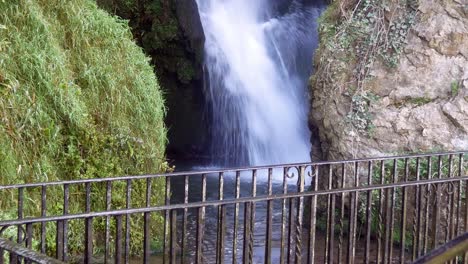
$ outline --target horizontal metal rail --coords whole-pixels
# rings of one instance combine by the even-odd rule
[[[468,233],[464,233],[464,234],[433,250],[426,255],[413,262],[413,264],[439,264],[446,263],[454,259],[458,256],[465,254],[468,250]]]
[[[63,264],[65,263],[53,258],[52,258],[38,252],[21,246],[16,243],[0,237],[0,253],[7,252],[10,258],[16,258],[21,257],[26,263],[31,262],[43,264]],[[0,263],[3,263],[3,254],[0,254]]]
[[[106,263],[129,263],[133,260],[147,263],[160,261],[166,263],[308,263],[406,263],[417,259],[468,230],[468,151],[337,161],[301,163],[220,170],[208,170],[188,172],[37,183],[0,186],[0,197],[8,197],[2,204],[6,217],[0,218],[0,235],[20,245],[65,262],[75,261],[90,263],[97,260]]]
[[[138,214],[181,209],[209,207],[217,207],[219,206],[253,202],[262,202],[274,200],[282,200],[295,198],[339,194],[344,194],[354,192],[358,192],[382,190],[400,187],[405,187],[418,186],[430,184],[436,184],[458,182],[468,180],[468,176],[462,177],[424,180],[409,182],[402,182],[398,183],[346,188],[330,190],[310,191],[306,191],[299,193],[293,193],[269,195],[231,199],[216,200],[210,201],[166,205],[150,207],[145,207],[129,209],[115,210],[77,214],[31,218],[25,218],[18,220],[14,220],[0,221],[0,226],[4,227],[18,225],[31,224],[45,222],[51,222],[67,220],[109,216],[113,216],[131,214]]]
[[[114,181],[137,180],[141,180],[151,178],[164,177],[162,178],[181,176],[198,176],[204,174],[215,174],[231,172],[237,172],[259,170],[275,169],[299,167],[307,167],[318,166],[333,165],[352,164],[358,162],[387,161],[398,159],[408,159],[423,158],[444,156],[453,155],[465,155],[468,151],[453,151],[455,152],[433,153],[424,154],[404,155],[383,157],[356,159],[332,161],[309,162],[273,165],[232,168],[215,170],[207,170],[178,172],[158,174],[139,175],[104,178],[100,178],[76,180],[34,183],[6,185],[0,185],[0,190],[7,189],[29,188],[34,187],[50,186],[59,185],[72,184],[95,183]]]

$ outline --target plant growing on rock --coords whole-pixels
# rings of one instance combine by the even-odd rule
[[[323,14],[319,22],[319,27],[322,44],[316,54],[317,58],[327,58],[327,62],[322,62],[314,77],[314,83],[336,83],[338,78],[344,86],[337,87],[350,96],[350,107],[348,117],[349,122],[358,132],[365,133],[373,124],[370,112],[372,100],[364,100],[371,91],[371,87],[367,85],[371,78],[370,72],[377,61],[381,61],[385,66],[394,67],[398,66],[399,57],[406,42],[407,36],[412,26],[417,21],[417,1],[411,0],[404,1],[376,0],[360,0],[358,1],[334,1]],[[322,54],[323,50],[330,54]]]

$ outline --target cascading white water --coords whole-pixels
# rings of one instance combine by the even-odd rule
[[[319,13],[319,7],[304,4],[293,0],[287,11],[280,16],[274,6],[280,1],[264,0],[197,0],[198,7],[205,35],[205,92],[209,106],[209,118],[212,124],[211,145],[211,152],[214,158],[213,163],[219,166],[258,165],[310,161],[310,133],[307,126],[308,98],[306,87],[307,80],[311,72],[312,55],[316,44],[315,21]]]

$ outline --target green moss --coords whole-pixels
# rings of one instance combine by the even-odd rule
[[[451,84],[451,96],[453,96],[454,97],[458,95],[459,89],[459,82],[457,81],[453,81]]]
[[[408,101],[409,103],[417,105],[417,106],[421,106],[429,103],[433,101],[432,99],[424,97],[420,97],[422,98],[413,98]]]
[[[148,58],[132,40],[132,35],[126,22],[99,10],[92,0],[61,1],[57,0],[20,0],[16,1],[0,1],[0,145],[0,185],[34,182],[103,177],[127,174],[155,173],[164,170],[166,131],[163,120],[165,114],[164,101]],[[156,191],[155,202],[162,196],[163,182],[156,182],[154,187]],[[0,206],[4,211],[3,215],[8,215],[8,209],[12,206],[11,201],[1,200]],[[76,202],[70,206],[80,207],[83,198],[78,190]],[[103,189],[97,186],[93,191],[93,197],[100,197]],[[60,213],[60,208],[50,207],[48,214]],[[137,184],[134,189],[137,194],[145,190]],[[80,250],[80,244],[71,244],[71,250]],[[29,193],[30,200],[37,200],[37,193]],[[116,197],[115,204],[124,203],[123,197]],[[141,245],[136,242],[131,247],[136,250]],[[32,203],[29,214],[36,213]],[[57,190],[56,197],[60,197],[61,190]],[[144,204],[142,199],[134,203]]]

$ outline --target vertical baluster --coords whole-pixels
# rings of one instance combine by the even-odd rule
[[[92,240],[93,242],[92,235],[92,217],[89,217],[85,218],[85,251],[84,262],[87,263],[91,263],[92,261],[93,245]],[[86,194],[85,201],[85,210],[86,214],[91,212],[91,185],[88,181],[85,185]]]
[[[345,195],[343,192],[341,195],[341,206],[339,224],[340,232],[339,236],[338,253],[338,263],[343,263],[343,245],[344,227],[345,207]],[[341,185],[342,189],[344,189],[346,184],[346,173],[345,162],[340,165],[342,166],[341,171],[342,169],[341,176]]]
[[[251,229],[250,231],[251,224],[250,226],[251,213],[252,203],[247,201],[244,205],[244,234],[243,241],[244,239],[243,248],[243,263],[246,264],[250,264],[251,262],[251,258],[250,245],[251,241],[250,240],[250,235]]]
[[[394,223],[395,208],[396,192],[396,188],[392,186],[391,191],[390,208],[389,222],[390,220],[389,229],[389,238],[388,236],[389,245],[387,249],[388,251],[388,263],[392,263],[393,253],[393,245]],[[398,164],[397,159],[394,159],[393,162],[392,183],[396,183],[398,178]]]
[[[454,238],[454,223],[456,215],[455,214],[455,207],[454,203],[455,195],[455,187],[453,182],[448,182],[446,187],[447,193],[447,204],[448,204],[446,217],[445,218],[446,225],[445,236],[445,243],[446,243]],[[451,178],[453,177],[452,173],[453,165],[453,156],[449,154],[448,167],[448,173],[447,177]],[[452,259],[449,263],[454,263]],[[455,260],[457,259],[455,256]]]
[[[196,263],[199,264],[203,263],[203,243],[204,231],[205,211],[205,207],[200,207],[202,208],[198,208],[197,228],[196,251]],[[206,200],[206,176],[204,173],[202,176],[202,185],[201,202],[205,202]]]
[[[335,230],[335,210],[336,198],[335,194],[331,194],[331,204],[329,210],[330,210],[330,214],[329,231],[327,236],[329,237],[329,241],[328,245],[329,251],[328,263],[334,264],[334,254],[335,256],[334,250]],[[332,166],[330,163],[329,170],[329,189],[333,189],[333,173]]]
[[[348,231],[348,250],[347,263],[354,263],[355,259],[356,241],[357,217],[357,208],[358,196],[358,192],[353,192],[349,194],[350,198],[349,222]],[[358,163],[354,161],[354,186],[357,187],[359,186]]]
[[[27,223],[29,224],[26,224],[26,248],[31,249],[32,249],[32,244],[33,228],[31,223]],[[25,264],[30,264],[31,262],[31,260],[27,259],[25,259]],[[2,255],[0,251],[0,259],[4,258],[3,257],[3,253]]]
[[[300,197],[297,199],[296,212],[297,212],[296,219],[296,231],[295,244],[296,248],[295,255],[295,263],[298,264],[302,263],[302,235],[303,221],[304,201],[304,197]],[[304,191],[305,179],[305,168],[304,166],[300,166],[298,170],[299,172],[297,185],[297,189],[298,193],[303,193]]]
[[[118,215],[114,218],[116,218],[115,240],[115,255],[114,260],[115,258],[115,264],[121,264],[122,262],[122,215]]]
[[[315,261],[315,250],[316,222],[316,215],[317,201],[317,197],[318,196],[314,195],[310,197],[312,198],[311,199],[309,211],[309,220],[310,220],[309,224],[310,228],[309,230],[308,253],[308,263],[314,263]],[[315,166],[311,168],[313,170],[310,176],[312,177],[312,182],[311,183],[312,187],[312,191],[316,192],[318,189],[318,185],[319,167]]]
[[[463,181],[458,181],[458,187],[457,204],[456,231],[456,236],[459,236],[461,227],[460,225],[460,221],[462,212],[462,187]],[[462,171],[464,170],[463,165],[463,154],[460,154],[459,156],[458,171],[457,175],[458,177],[462,177]]]
[[[461,198],[462,200],[462,181],[458,181],[453,184],[456,184],[456,211],[454,212],[455,216],[455,230],[454,237],[455,237],[459,236],[460,232],[461,209],[462,203]],[[455,173],[454,173],[454,177],[460,177],[462,176],[461,172],[462,168],[462,164],[458,164],[458,175],[455,175]],[[455,263],[458,263],[459,260],[461,260],[460,256],[456,259]]]
[[[187,258],[186,254],[187,240],[186,232],[187,234],[187,219],[188,209],[184,207],[183,214],[182,233],[181,254],[182,254],[181,259],[181,263],[186,263],[186,258]],[[184,204],[186,205],[188,204],[189,192],[189,178],[186,174],[184,177]]]
[[[285,246],[286,223],[286,199],[282,199],[281,201],[282,207],[282,219],[281,232],[280,253],[280,264],[284,264],[285,262],[285,256],[284,252]],[[287,194],[287,178],[288,168],[285,167],[283,173],[283,194]]]
[[[221,264],[224,263],[224,251],[225,245],[224,241],[225,233],[225,206],[223,205],[219,205],[218,208],[218,215],[217,220],[218,218],[217,229],[217,234],[216,257],[216,262]],[[219,180],[218,182],[219,186],[218,197],[219,201],[222,201],[224,197],[223,188],[224,190],[224,173],[220,171],[219,176]]]
[[[378,223],[377,244],[377,252],[376,259],[377,263],[381,263],[383,258],[384,260],[385,258],[385,247],[383,246],[384,242],[381,240],[383,240],[384,216],[383,218],[384,211],[384,207],[385,209],[384,202],[386,205],[386,199],[384,199],[384,191],[386,190],[379,189],[379,204]],[[380,185],[383,185],[385,182],[385,160],[381,160],[380,163]],[[382,255],[382,251],[384,251],[383,257]]]
[[[402,190],[402,212],[400,222],[400,263],[405,263],[405,253],[406,231],[407,209],[407,187],[403,187]],[[405,159],[404,168],[404,182],[408,182],[409,169],[408,158]]]
[[[46,217],[47,209],[47,204],[46,195],[47,189],[46,185],[43,185],[41,189],[41,217]],[[46,222],[41,222],[41,244],[40,242],[41,253],[45,254],[46,252]]]
[[[468,202],[466,198],[465,198],[464,219],[464,231],[467,232],[468,232]],[[463,154],[460,154],[459,163],[459,176],[467,176],[463,174],[466,171],[464,167],[463,156],[464,158]],[[468,195],[468,181],[465,180],[465,197]],[[468,263],[468,253],[465,252],[463,259],[464,259],[464,263]]]
[[[271,251],[272,243],[271,245],[272,239],[272,216],[273,206],[272,208],[273,201],[268,199],[267,204],[267,212],[266,229],[265,250],[265,264],[271,264]],[[272,196],[272,168],[268,168],[268,196]]]
[[[325,246],[324,263],[329,263],[330,253],[330,240],[333,238],[330,234],[331,225],[330,227],[331,220],[331,216],[332,212],[331,209],[331,205],[332,195],[330,194],[328,195],[327,196],[327,222],[326,231]],[[331,163],[328,167],[327,189],[330,190],[332,189],[332,167]]]
[[[24,191],[23,187],[19,187],[18,190],[18,198],[17,203],[18,201],[17,208],[17,218],[22,220],[23,216],[23,205]],[[22,236],[23,238],[22,229],[20,225],[17,226],[17,227],[17,242],[20,246],[21,245],[23,241]],[[21,257],[11,254],[11,256],[10,263],[14,263],[17,264],[21,263]]]
[[[125,253],[124,251],[125,257],[125,263],[129,264],[130,258],[130,242],[131,236],[130,238],[131,224],[131,216],[130,214],[126,214],[125,219]],[[131,202],[132,186],[132,182],[129,178],[126,182],[126,209],[130,209],[131,207]]]
[[[366,214],[366,236],[365,253],[364,257],[365,261],[365,263],[370,263],[370,257],[371,235],[372,213],[372,190],[368,190],[370,191],[367,191],[367,198],[366,205],[367,203]],[[372,186],[372,180],[373,172],[372,170],[373,166],[372,161],[369,161],[368,164],[367,186]]]
[[[239,203],[235,203],[234,220],[233,239],[232,258],[232,262],[233,264],[237,264],[237,254],[238,242],[237,238],[238,228],[239,205]],[[235,200],[239,199],[240,195],[240,171],[236,171],[235,192]]]
[[[426,254],[428,250],[429,228],[429,222],[428,224],[429,218],[429,208],[431,196],[432,189],[432,185],[427,183],[426,187],[425,208],[425,220],[424,224],[423,249],[423,254]],[[428,172],[427,173],[427,179],[432,179],[432,158],[430,155],[427,159]]]
[[[288,201],[288,226],[288,231],[287,254],[287,263],[291,263],[293,252],[294,249],[292,243],[293,243],[293,239],[292,237],[294,232],[293,229],[293,225],[295,224],[294,219],[294,210],[293,206],[294,200],[293,198],[289,198]]]
[[[146,264],[150,263],[150,256],[151,252],[150,243],[151,236],[150,235],[150,223],[151,219],[150,214],[149,212],[145,212],[144,215],[144,242],[143,249],[144,247],[143,262]],[[147,178],[146,183],[146,200],[145,205],[147,208],[151,206],[151,200],[152,184],[152,180],[151,178]]]
[[[110,216],[106,216],[106,220],[105,227],[106,228],[105,233],[105,251],[104,256],[105,260],[104,261],[106,264],[110,262],[110,252],[109,248],[110,242]],[[106,184],[106,211],[110,211],[111,210],[112,190],[112,181],[107,181]]]
[[[416,188],[415,195],[416,197],[415,202],[416,202],[414,214],[415,216],[415,221],[413,229],[414,231],[413,248],[413,252],[412,261],[414,261],[420,256],[421,248],[421,243],[422,235],[421,224],[422,202],[422,192],[423,186],[416,185],[415,190]],[[420,181],[420,157],[416,158],[416,182]]]
[[[456,197],[455,182],[452,182],[448,184],[450,188],[449,199],[450,209],[450,214],[447,214],[451,217],[447,217],[449,229],[448,232],[449,234],[447,240],[451,240],[455,238],[455,228],[456,214],[455,201]],[[449,160],[448,175],[449,179],[454,177],[453,172],[453,155],[449,155]]]
[[[61,260],[63,260],[63,240],[64,236],[63,231],[63,225],[64,221],[57,221],[56,224],[56,259]]]
[[[250,224],[249,249],[250,257],[249,261],[251,262],[253,261],[254,233],[255,228],[256,208],[256,204],[255,202],[251,202],[251,213]],[[257,191],[257,171],[255,168],[252,172],[252,184],[251,189],[252,197],[256,197]]]
[[[63,246],[62,259],[64,262],[68,262],[68,220],[64,220],[63,223],[63,239],[62,237],[63,242]],[[69,189],[69,184],[64,184],[63,206],[63,215],[67,215],[69,212],[69,200],[70,196]]]
[[[176,257],[177,237],[177,211],[176,209],[172,209],[171,211],[170,209],[170,245],[169,256],[170,262],[171,264],[175,264],[176,262]]]
[[[169,261],[168,257],[170,253],[170,210],[165,210],[165,215],[164,236],[164,253],[163,262],[164,264],[169,263]],[[171,191],[171,180],[170,176],[166,176],[166,182],[165,201],[165,205],[169,205],[170,203]]]
[[[435,183],[435,193],[434,191],[435,198],[435,203],[433,207],[432,232],[432,243],[433,247],[431,248],[435,248],[438,246],[439,242],[439,237],[438,237],[440,221],[440,198],[441,200],[440,191],[441,193],[440,184]],[[441,178],[442,156],[438,156],[438,165],[437,178]]]

